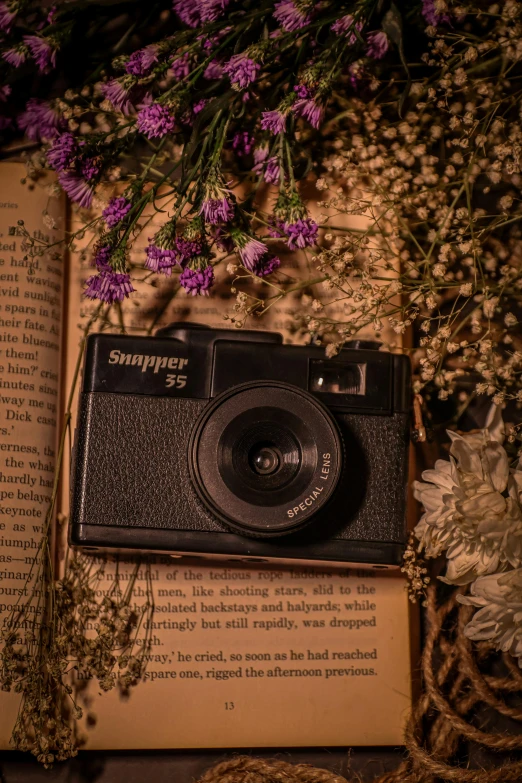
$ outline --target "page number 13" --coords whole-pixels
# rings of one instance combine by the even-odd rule
[[[227,711],[231,711],[235,709],[235,705],[234,702],[225,702],[225,710]]]

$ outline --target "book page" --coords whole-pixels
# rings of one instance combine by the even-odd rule
[[[63,230],[64,206],[62,198],[50,197],[45,180],[30,187],[20,181],[27,172],[24,165],[16,163],[0,163],[0,330],[0,622],[3,626],[12,608],[28,594],[26,579],[37,552],[52,491],[59,412],[59,378],[61,349],[63,262],[47,253],[35,258],[27,257],[19,220],[23,220],[26,228],[34,238],[53,242]],[[0,747],[7,747],[20,699],[19,695],[0,693]]]
[[[87,730],[88,748],[121,749],[400,744],[411,701],[409,614],[405,580],[398,574],[327,569],[262,567],[208,560],[193,562],[163,556],[153,563],[151,572],[156,608],[151,627],[152,647],[145,678],[124,702],[115,690],[102,694],[96,682],[87,683],[87,703],[93,725]],[[154,280],[142,269],[136,269],[132,280],[138,291],[123,303],[121,317],[115,312],[99,327],[120,332],[122,321],[128,331],[138,334],[175,320],[193,320],[220,327],[231,302],[218,286],[214,297],[192,298],[182,291],[173,297],[171,280]],[[81,296],[85,278],[93,272],[88,254],[82,259],[81,249],[93,241],[87,234],[70,260],[68,299],[66,385],[72,381],[82,329],[94,307]],[[246,325],[286,332],[295,302],[283,300],[265,318]],[[157,215],[137,242],[135,253],[143,259],[143,249],[163,216]],[[114,582],[114,568],[108,565],[98,587],[107,591]],[[118,567],[120,575],[131,574],[132,563]],[[144,582],[136,588],[137,601],[146,594]],[[65,486],[61,509],[67,513],[68,492]],[[72,231],[83,225],[73,215]]]

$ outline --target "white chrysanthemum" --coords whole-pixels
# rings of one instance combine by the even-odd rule
[[[438,460],[434,469],[423,472],[424,482],[415,482],[414,495],[424,506],[425,512],[414,532],[420,542],[419,550],[424,550],[427,557],[436,557],[444,551],[448,562],[444,581],[456,584],[468,584],[479,576],[522,566],[522,511],[521,506],[522,468],[510,472],[508,457],[503,447],[504,429],[499,408],[494,408],[485,429],[478,432],[461,435],[451,432],[450,461]]]
[[[518,658],[519,665],[522,669],[522,568],[500,574],[493,574],[478,578],[471,588],[471,594],[467,596],[459,596],[458,599],[461,603],[478,607],[477,611],[464,630],[465,635],[470,639],[478,641],[485,640],[492,641],[498,649],[509,653]]]

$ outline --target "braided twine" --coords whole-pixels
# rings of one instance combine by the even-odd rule
[[[500,659],[486,643],[474,644],[464,636],[463,630],[473,611],[472,607],[460,605],[457,601],[458,590],[439,607],[435,586],[428,588],[427,607],[427,631],[421,662],[423,686],[421,695],[414,708],[405,736],[405,757],[396,770],[375,778],[374,783],[439,783],[446,780],[461,783],[505,783],[522,780],[522,733],[517,733],[517,723],[522,722],[522,701],[518,698],[522,692],[522,673],[511,656],[505,655]],[[286,761],[239,756],[219,763],[205,773],[198,783],[346,783],[346,779],[335,773],[303,764],[294,765]],[[469,768],[466,749],[471,745],[482,757],[494,754],[493,760],[487,763],[487,768]],[[512,726],[511,732],[491,728],[499,724]]]

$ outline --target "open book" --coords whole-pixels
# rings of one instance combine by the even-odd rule
[[[88,729],[88,748],[111,749],[377,745],[400,744],[411,701],[409,606],[405,582],[398,572],[384,575],[370,571],[266,567],[210,561],[188,562],[164,557],[154,563],[151,572],[156,610],[151,622],[152,647],[145,677],[124,702],[115,690],[103,695],[95,680],[86,685],[90,712],[96,715],[95,727]],[[49,256],[25,260],[19,235],[9,230],[21,219],[32,235],[51,237],[80,226],[79,218],[66,215],[64,204],[43,185],[30,189],[20,181],[26,171],[20,163],[0,164],[0,528],[0,622],[24,589],[24,579],[36,551],[51,491],[63,393],[70,388],[77,362],[81,328],[92,312],[92,303],[82,300],[82,286],[91,269],[81,247],[68,259]],[[122,320],[133,334],[180,319],[221,326],[230,301],[217,297],[170,296],[168,280],[154,285],[144,278],[134,294],[103,328],[121,330]],[[18,705],[17,694],[0,694],[0,745],[7,748]],[[292,304],[282,300],[266,318],[248,326],[284,331]],[[99,589],[108,590],[115,574],[108,566]],[[60,510],[67,514],[67,463]],[[118,573],[123,580],[131,567],[121,562]]]

